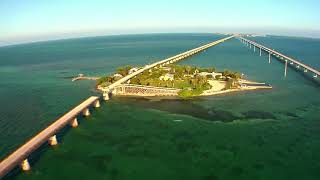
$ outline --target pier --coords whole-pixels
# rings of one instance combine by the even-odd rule
[[[100,78],[101,77],[95,77],[85,76],[82,74],[80,74],[76,77],[72,78],[72,81],[85,80],[96,80]]]
[[[284,75],[286,78],[287,74],[287,69],[288,63],[293,66],[294,66],[298,69],[302,68],[305,73],[311,72],[309,73],[313,73],[313,77],[316,78],[319,76],[320,76],[320,72],[317,70],[305,64],[300,62],[297,60],[283,54],[273,49],[271,49],[255,42],[247,39],[241,36],[236,36],[240,41],[251,48],[251,46],[253,46],[255,52],[255,48],[258,48],[259,49],[259,53],[260,57],[262,55],[262,51],[264,51],[269,54],[268,58],[268,62],[271,63],[271,57],[272,55],[276,57],[279,60],[285,63],[284,71]]]
[[[90,116],[90,107],[92,106],[96,107],[100,107],[99,97],[93,96],[87,99],[71,110],[58,119],[46,128],[33,137],[20,147],[7,157],[0,162],[0,178],[4,176],[15,167],[20,164],[22,171],[27,171],[31,169],[28,158],[30,154],[40,147],[43,143],[48,143],[52,146],[58,145],[58,140],[56,136],[57,132],[69,124],[72,127],[77,127],[78,125],[77,117],[81,114],[84,116]]]

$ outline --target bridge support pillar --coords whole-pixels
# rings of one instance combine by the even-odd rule
[[[109,100],[109,93],[108,92],[104,92],[103,94],[103,98],[105,101]]]
[[[54,146],[58,144],[58,142],[56,136],[57,135],[53,135],[53,136],[49,138],[49,144],[52,146]]]
[[[29,171],[31,169],[28,159],[26,159],[22,161],[20,165],[22,170],[25,171]]]
[[[262,49],[260,47],[260,57],[262,54]]]
[[[308,70],[306,69],[304,69],[304,72],[308,72]]]
[[[97,99],[94,103],[94,107],[97,108],[101,107],[100,106],[100,101],[98,100]]]
[[[253,45],[254,49],[254,53],[256,50],[255,45]]]
[[[83,115],[85,116],[89,116],[90,114],[89,108],[85,108],[83,111]]]
[[[251,48],[251,42],[250,44],[250,50]]]
[[[287,62],[289,61],[285,60],[285,66],[284,77],[288,76],[287,75]]]
[[[73,127],[77,127],[78,125],[78,123],[77,118],[74,118],[70,123],[71,126]]]
[[[271,62],[271,53],[269,51],[269,65]]]

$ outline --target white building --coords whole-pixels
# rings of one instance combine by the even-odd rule
[[[131,74],[134,72],[138,71],[138,68],[134,67],[135,68],[131,68],[128,73]]]
[[[163,75],[165,76],[160,76],[159,79],[165,81],[169,81],[167,80],[173,81],[174,79],[174,74],[166,73],[168,74]]]
[[[124,77],[120,74],[117,73],[113,75],[113,77],[117,77],[121,78]]]
[[[222,73],[214,72],[211,73],[207,72],[203,72],[199,73],[200,76],[204,76],[211,75],[212,77],[216,77],[218,75],[222,76]]]

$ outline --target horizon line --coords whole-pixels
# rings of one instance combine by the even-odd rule
[[[104,37],[113,36],[140,35],[146,35],[175,34],[221,34],[226,35],[231,34],[236,35],[234,34],[246,35],[267,36],[274,36],[285,37],[298,38],[319,39],[320,39],[320,37],[316,37],[303,35],[283,35],[275,33],[242,33],[214,32],[148,32],[144,33],[129,33],[109,34],[105,34],[85,35],[81,35],[72,37],[63,37],[51,38],[40,40],[32,40],[23,42],[19,42],[6,44],[1,44],[1,40],[0,43],[0,48],[5,47],[15,46],[39,43],[58,41],[69,40],[87,38]]]

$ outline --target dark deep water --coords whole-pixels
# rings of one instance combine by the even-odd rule
[[[240,92],[217,96],[196,98],[189,100],[125,98],[115,97],[110,101],[105,103],[88,118],[80,120],[79,128],[66,130],[58,136],[60,144],[53,148],[45,148],[34,154],[31,172],[23,173],[8,177],[8,179],[160,179],[312,179],[319,179],[320,175],[320,120],[319,116],[320,106],[319,81],[311,81],[309,74],[305,79],[304,74],[289,67],[287,78],[283,78],[284,65],[274,58],[269,65],[266,53],[261,57],[235,39],[233,39],[181,62],[181,64],[190,64],[200,66],[214,66],[219,70],[230,69],[244,73],[248,79],[268,83],[274,86],[272,90]],[[55,41],[4,47],[0,47],[0,100],[1,104],[0,115],[0,154],[2,158],[68,110],[89,96],[96,94],[93,81],[85,81],[71,82],[70,77],[80,73],[91,75],[111,74],[117,67],[123,65],[141,65],[155,61],[224,37],[216,34],[156,34],[154,35],[136,35],[112,36]],[[320,39],[294,38],[269,36],[252,38],[258,42],[287,54],[319,69]]]

